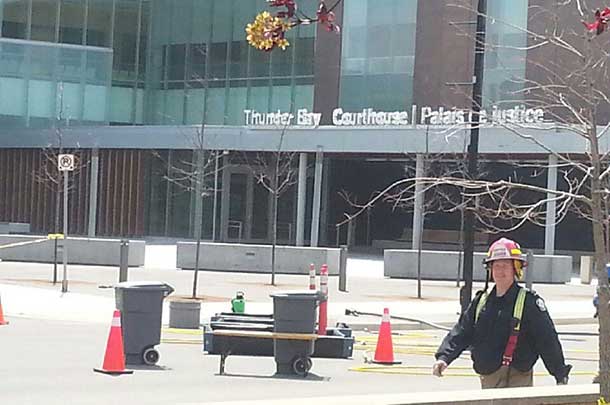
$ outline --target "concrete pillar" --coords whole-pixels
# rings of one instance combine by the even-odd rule
[[[417,250],[420,245],[420,237],[422,232],[423,222],[423,215],[424,211],[423,207],[424,201],[423,188],[423,184],[418,181],[415,188],[415,198],[412,231],[412,249]],[[424,154],[417,154],[416,159],[416,178],[421,178],[424,174]]]
[[[298,184],[297,193],[297,204],[296,227],[296,246],[304,246],[305,224],[306,201],[307,169],[307,153],[300,153],[299,158]]]
[[[243,238],[246,240],[250,240],[252,236],[253,208],[254,181],[255,182],[254,176],[250,171],[247,175],[246,198],[246,214],[244,228],[244,234]]]
[[[92,150],[91,164],[90,181],[89,207],[88,222],[88,237],[95,237],[96,235],[97,204],[98,196],[98,189],[99,167],[99,149],[96,148]]]
[[[220,241],[225,243],[228,239],[228,230],[229,212],[230,190],[230,179],[229,160],[229,156],[225,155],[223,156],[222,173],[221,207],[220,230]]]
[[[545,255],[553,255],[555,251],[555,233],[556,227],[555,223],[556,219],[556,201],[547,201],[546,223],[545,228]],[[552,190],[557,190],[557,157],[554,155],[549,155],[549,162],[547,182],[547,189]],[[547,195],[547,199],[555,198],[555,194],[549,192]]]
[[[312,213],[311,236],[311,241],[310,246],[314,247],[318,247],[319,238],[320,216],[321,198],[323,163],[323,153],[321,148],[319,147],[316,153],[315,168],[313,204]]]
[[[328,219],[329,199],[330,179],[330,175],[332,168],[332,164],[330,158],[324,158],[324,168],[322,176],[322,196],[321,203],[320,226],[320,230],[319,243],[323,245],[323,246],[328,244],[327,236],[328,234]]]

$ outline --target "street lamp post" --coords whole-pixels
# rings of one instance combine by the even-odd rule
[[[487,0],[478,0],[475,44],[474,67],[474,72],[472,96],[472,100],[473,122],[471,123],[470,140],[467,152],[467,166],[469,179],[476,179],[478,176],[478,152],[479,136],[480,114],[482,103],[482,92],[484,68],[485,39],[486,29],[486,16]],[[472,298],[473,272],[474,242],[475,229],[474,228],[475,220],[473,207],[465,207],[464,214],[464,226],[463,233],[464,247],[463,264],[464,286],[461,292],[461,303],[462,311],[464,313]]]

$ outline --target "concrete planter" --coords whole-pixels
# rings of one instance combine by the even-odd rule
[[[428,280],[456,280],[457,270],[463,256],[459,252],[451,251],[435,251],[423,250],[421,254],[421,277]],[[571,280],[572,266],[572,258],[568,256],[534,255],[534,261],[531,269],[534,283],[566,283]],[[417,279],[417,250],[395,250],[389,249],[384,251],[384,276],[394,278],[404,278]],[[486,253],[474,253],[474,260],[473,277],[475,281],[485,281],[486,272],[482,262]]]
[[[120,239],[70,237],[67,241],[68,251],[68,264],[74,264],[108,266],[120,266]],[[8,248],[0,250],[0,260],[9,261],[52,263],[54,259],[54,240],[46,240],[42,242]],[[145,240],[129,240],[128,267],[139,267],[144,265],[145,259]],[[0,245],[13,243],[28,242],[46,239],[46,235],[37,236],[31,235],[0,235]],[[61,251],[57,258],[61,264],[62,258]],[[58,243],[60,247],[65,241],[59,239]]]
[[[198,329],[200,325],[201,302],[194,300],[178,300],[174,301],[170,301],[169,306],[170,311],[169,314],[169,328],[188,329]]]
[[[271,253],[271,245],[237,244],[202,242],[200,248],[200,260],[199,264],[200,270],[262,273],[270,273]],[[310,247],[276,246],[276,273],[281,274],[308,274],[311,262],[319,269],[322,264],[328,264],[329,275],[338,275],[340,266],[340,249],[334,248],[316,248]],[[194,269],[196,246],[196,242],[177,242],[177,262],[176,267],[182,269]]]

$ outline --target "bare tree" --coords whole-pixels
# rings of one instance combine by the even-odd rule
[[[54,235],[62,233],[61,228],[62,223],[68,218],[61,218],[62,196],[64,193],[64,177],[58,166],[59,155],[67,153],[74,154],[74,169],[68,178],[67,190],[68,194],[72,193],[79,188],[74,184],[77,177],[86,173],[89,163],[89,161],[84,154],[72,149],[66,150],[63,145],[64,129],[70,126],[69,106],[64,105],[63,94],[64,93],[63,82],[59,86],[58,103],[59,107],[52,126],[53,132],[53,139],[50,139],[46,147],[42,148],[42,157],[40,167],[32,174],[35,181],[41,184],[52,193],[55,193],[55,208],[53,230]],[[57,284],[57,239],[55,238],[53,277],[52,280],[53,284]]]
[[[609,35],[589,30],[580,21],[595,19],[593,11],[584,1],[575,0],[558,3],[541,1],[529,8],[529,22],[527,27],[520,27],[494,18],[494,24],[503,24],[527,37],[527,43],[522,46],[508,45],[486,41],[486,50],[510,49],[528,57],[525,77],[512,76],[512,89],[496,100],[497,104],[514,106],[520,104],[543,111],[547,120],[541,124],[517,118],[521,113],[518,106],[511,114],[500,113],[486,116],[487,124],[502,126],[509,137],[530,142],[532,147],[556,158],[564,180],[564,188],[557,190],[508,179],[491,180],[450,176],[427,176],[406,178],[395,182],[362,207],[356,215],[365,211],[370,205],[387,198],[408,202],[412,197],[417,183],[426,191],[441,187],[452,187],[469,203],[464,205],[486,227],[494,232],[515,230],[527,223],[545,224],[547,205],[552,202],[557,206],[553,225],[559,223],[572,210],[591,222],[600,303],[609,303],[610,291],[605,265],[610,257],[608,203],[610,196],[608,181],[610,174],[610,152],[604,144],[609,127],[608,116],[610,112]],[[610,310],[604,304],[599,314],[600,393],[603,398],[610,398]],[[544,135],[555,130],[582,142],[583,150],[572,154],[562,153]],[[455,5],[465,8],[469,5]]]
[[[268,153],[259,152],[248,162],[248,166],[253,174],[258,184],[260,184],[271,194],[272,210],[271,220],[272,238],[271,265],[271,285],[275,285],[276,265],[276,249],[278,237],[278,204],[280,197],[296,183],[296,178],[298,170],[295,164],[295,160],[296,152],[286,152],[282,151],[283,144],[285,135],[288,128],[288,124],[283,126],[279,136],[277,148],[274,152]]]

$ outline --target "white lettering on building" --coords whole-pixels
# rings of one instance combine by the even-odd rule
[[[460,125],[474,122],[476,117],[473,111],[454,108],[448,109],[444,107],[435,108],[428,106],[419,108],[413,104],[410,113],[406,111],[377,111],[371,108],[367,108],[356,112],[346,111],[342,108],[335,108],[332,113],[332,125],[337,126],[366,127],[370,126],[381,127],[394,127],[423,125],[446,126]],[[308,111],[307,109],[298,109],[296,115],[279,111],[263,113],[248,109],[244,112],[246,126],[255,127],[280,127],[293,125],[311,127],[317,127],[321,124],[322,114]],[[523,105],[508,109],[500,109],[494,105],[490,113],[485,110],[479,111],[479,122],[483,124],[539,124],[544,122],[544,110],[527,108]]]

